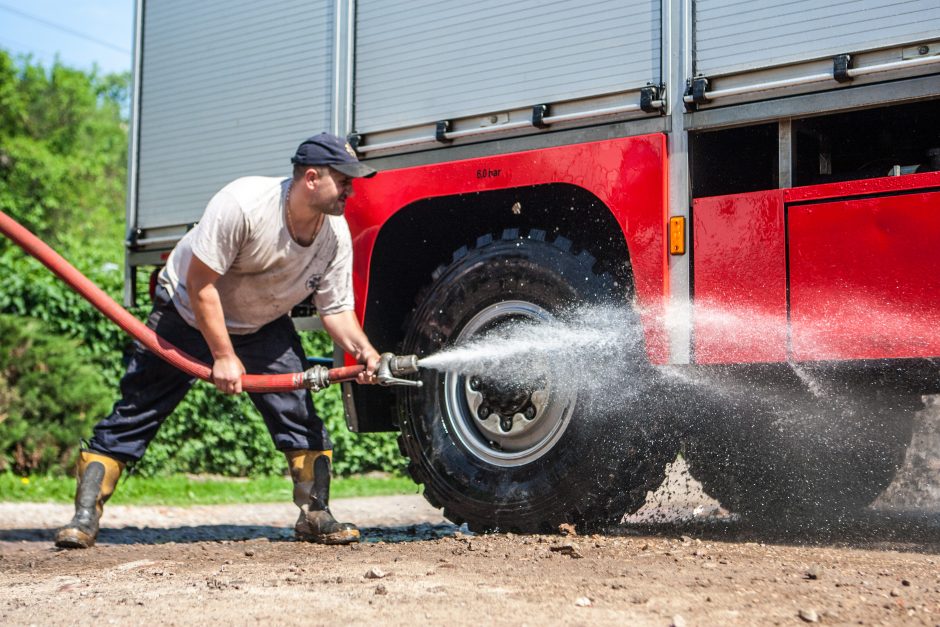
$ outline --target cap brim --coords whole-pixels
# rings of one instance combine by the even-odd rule
[[[354,163],[330,164],[332,168],[347,176],[355,178],[368,178],[374,176],[378,171],[360,162],[356,162]]]

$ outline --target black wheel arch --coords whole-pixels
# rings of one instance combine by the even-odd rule
[[[581,187],[564,182],[424,199],[402,208],[385,223],[379,233],[372,253],[364,329],[372,342],[380,351],[398,351],[404,338],[404,326],[415,305],[416,297],[431,279],[434,271],[453,257],[474,246],[477,238],[510,229],[526,232],[532,229],[546,230],[550,238],[561,236],[571,241],[573,251],[588,251],[599,264],[598,271],[609,274],[624,285],[633,285],[627,241],[611,210],[595,195]],[[351,429],[358,432],[396,431],[399,419],[391,409],[394,405],[395,391],[391,389],[351,385],[344,388],[344,397]]]

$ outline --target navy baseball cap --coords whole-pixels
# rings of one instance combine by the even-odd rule
[[[326,165],[350,177],[370,177],[376,174],[376,170],[358,161],[355,151],[347,141],[334,135],[325,132],[308,138],[299,145],[291,160],[294,165]]]

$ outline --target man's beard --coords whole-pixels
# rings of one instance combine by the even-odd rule
[[[343,216],[345,209],[345,201],[340,201],[338,200],[327,208],[323,210],[323,213],[333,216]]]

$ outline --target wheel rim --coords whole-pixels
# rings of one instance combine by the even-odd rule
[[[449,430],[469,452],[479,459],[497,466],[510,467],[531,463],[550,451],[567,428],[576,400],[576,392],[553,389],[550,384],[543,382],[524,388],[509,386],[488,380],[484,377],[447,372],[443,378],[445,407],[444,418]],[[546,321],[554,318],[548,311],[530,302],[514,300],[497,303],[478,312],[461,330],[455,340],[456,345],[465,342],[472,337],[509,321],[518,320]]]

